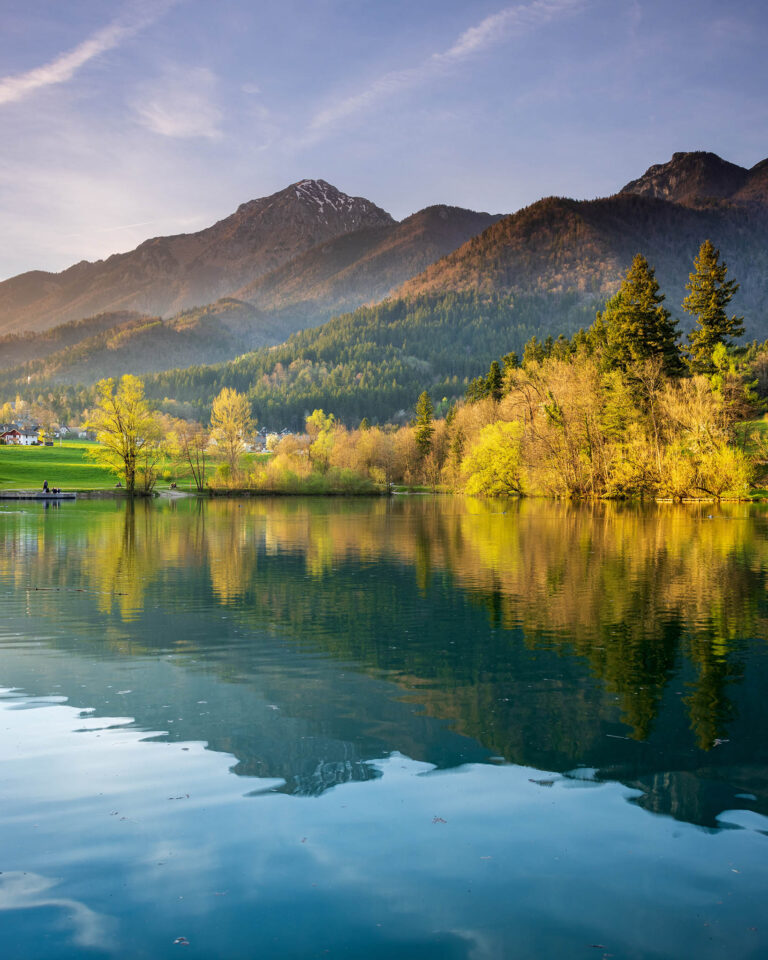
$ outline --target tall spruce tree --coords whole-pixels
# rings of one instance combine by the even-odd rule
[[[432,436],[434,431],[433,418],[434,408],[430,396],[425,390],[419,397],[416,404],[415,437],[417,446],[422,457],[429,453],[431,446]]]
[[[503,395],[503,378],[499,362],[495,360],[491,364],[486,380],[488,395],[496,402],[500,401]]]
[[[636,254],[618,293],[609,301],[600,321],[607,326],[607,350],[611,364],[626,370],[632,364],[655,358],[661,358],[666,373],[672,375],[681,374],[683,367],[677,341],[679,334],[676,329],[676,323],[663,305],[664,295],[659,292],[659,284],[655,277],[655,272],[642,254]]]
[[[696,327],[687,335],[690,343],[687,361],[692,371],[710,374],[715,372],[713,353],[716,346],[721,343],[728,347],[733,339],[744,334],[743,317],[732,316],[728,317],[726,309],[740,285],[732,280],[726,280],[727,264],[719,262],[720,253],[708,238],[701,246],[694,263],[695,270],[690,275],[686,287],[690,292],[683,302],[683,309],[696,318]]]

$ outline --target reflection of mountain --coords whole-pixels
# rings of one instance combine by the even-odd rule
[[[139,506],[131,516],[115,505],[81,504],[52,516],[5,516],[0,531],[0,582],[32,588],[5,628],[38,632],[63,651],[47,682],[34,656],[28,669],[13,655],[20,676],[0,676],[36,692],[71,673],[67,696],[109,714],[117,708],[108,684],[131,690],[119,703],[144,729],[165,730],[176,740],[203,740],[238,757],[237,773],[285,778],[288,791],[317,792],[337,782],[371,776],[366,761],[394,750],[446,767],[494,755],[542,769],[569,771],[581,763],[645,790],[644,806],[706,824],[739,792],[753,792],[757,761],[765,780],[765,659],[753,654],[751,637],[766,635],[766,555],[762,520],[739,505],[707,517],[708,508],[646,510],[526,503],[510,509],[455,500],[385,502],[188,502],[171,508]]]

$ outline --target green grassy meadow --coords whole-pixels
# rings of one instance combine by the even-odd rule
[[[117,478],[108,470],[85,458],[85,452],[97,445],[91,442],[81,440],[57,442],[54,447],[0,445],[0,489],[42,489],[43,481],[48,480],[49,486],[61,488],[66,491],[114,488]]]
[[[80,440],[57,442],[53,447],[0,445],[0,490],[29,490],[42,489],[43,481],[48,480],[49,486],[61,488],[65,491],[114,489],[117,481],[116,474],[86,458],[86,451],[97,446],[95,442]],[[179,476],[169,460],[161,469],[157,490],[167,489],[172,479],[177,480],[179,489],[193,491],[195,486],[187,475]],[[270,458],[268,454],[246,454],[242,460],[242,468],[249,473],[256,463]],[[215,464],[210,463],[208,476],[213,477],[215,473]]]

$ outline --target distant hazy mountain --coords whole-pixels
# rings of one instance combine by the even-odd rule
[[[0,370],[9,371],[3,382],[16,378],[24,382],[27,376],[59,383],[91,383],[104,376],[116,376],[126,372],[141,374],[182,366],[224,361],[259,347],[280,343],[300,328],[329,319],[331,315],[384,297],[391,289],[499,218],[452,207],[434,206],[403,220],[357,230],[316,246],[239,291],[239,298],[225,297],[205,307],[193,307],[169,318],[129,312],[104,313],[81,321],[71,321],[47,331],[0,337]]]
[[[304,321],[311,319],[315,322],[368,302],[381,300],[396,287],[499,219],[500,215],[492,215],[438,204],[422,210],[400,222],[359,230],[319,245],[238,291],[237,296],[252,303],[262,311],[277,312],[296,318],[293,329],[306,325]]]
[[[104,377],[118,377],[126,373],[144,374],[203,363],[218,363],[263,346],[276,343],[285,338],[285,332],[271,316],[263,315],[250,304],[231,298],[223,298],[210,305],[185,311],[169,319],[131,314],[108,314],[60,326],[49,332],[0,338],[0,395],[13,382],[24,384],[29,376],[35,384],[42,381],[52,384],[91,384]]]
[[[34,271],[0,282],[0,333],[47,329],[65,322],[107,312],[132,310],[143,314],[170,315],[189,307],[209,303],[250,283],[324,241],[362,229],[395,223],[390,215],[366,199],[350,197],[322,180],[302,180],[269,197],[243,203],[234,214],[197,233],[149,239],[132,251],[92,263],[83,261],[58,274]]]

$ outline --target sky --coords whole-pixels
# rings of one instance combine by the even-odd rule
[[[196,231],[232,213],[240,203],[275,192],[301,178],[323,178],[349,194],[367,197],[399,219],[436,202],[507,214],[550,194],[586,198],[610,194],[678,150],[707,149],[748,168],[768,156],[768,6],[761,0],[497,0],[0,0],[0,280],[30,269],[52,270],[131,249],[148,237]]]

